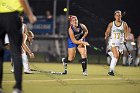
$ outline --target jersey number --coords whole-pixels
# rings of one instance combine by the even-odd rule
[[[114,38],[116,39],[120,39],[120,33],[114,33]]]

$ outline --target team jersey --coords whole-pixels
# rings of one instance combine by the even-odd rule
[[[119,46],[120,43],[123,43],[124,39],[124,22],[122,21],[120,26],[116,26],[115,21],[113,21],[113,25],[112,26],[110,36],[111,34],[110,38],[110,42],[109,43],[113,44],[111,45]]]
[[[79,23],[77,28],[78,30],[79,31],[75,30],[75,29],[72,25],[71,28],[74,34],[76,40],[80,40],[84,34],[84,32],[80,24]],[[69,38],[70,38],[70,37],[69,36]]]
[[[83,37],[84,33],[84,32],[80,24],[78,26],[78,31],[76,30],[75,29],[72,25],[71,28],[74,34],[76,40],[79,40]],[[67,39],[68,43],[68,48],[71,48],[79,46],[78,45],[73,43],[69,35],[68,36],[68,41]],[[83,40],[85,40],[84,38]]]

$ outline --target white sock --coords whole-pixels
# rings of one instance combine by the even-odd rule
[[[111,60],[110,56],[108,56],[107,59],[107,64],[110,64]]]
[[[29,71],[30,71],[30,69],[28,59],[26,54],[24,52],[22,55],[23,64],[24,72]]]
[[[118,60],[114,57],[113,56],[111,61],[110,68],[110,72],[113,71],[114,72],[117,61]]]
[[[123,56],[123,65],[127,64],[126,63],[126,59],[127,60],[126,56]]]
[[[113,54],[111,51],[107,53],[109,54],[111,58],[115,56]]]
[[[135,65],[138,65],[140,61],[140,58],[138,57],[137,56],[135,63]]]
[[[14,66],[13,64],[11,71],[12,72],[14,72]]]
[[[128,57],[128,64],[129,66],[132,62],[132,58]]]

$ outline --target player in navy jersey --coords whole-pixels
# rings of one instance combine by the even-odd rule
[[[89,43],[85,41],[85,37],[86,37],[88,33],[88,29],[87,28],[84,24],[78,23],[78,21],[77,17],[72,15],[73,16],[69,16],[69,21],[70,25],[68,31],[68,41],[67,39],[68,47],[68,57],[62,58],[62,60],[64,67],[65,70],[64,70],[63,74],[67,74],[67,64],[68,62],[72,62],[74,60],[76,52],[76,48],[78,50],[81,56],[81,59],[79,61],[81,62],[83,71],[83,75],[85,76],[89,75],[87,73],[87,53],[86,46],[90,45],[89,44]]]

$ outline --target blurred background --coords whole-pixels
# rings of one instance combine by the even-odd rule
[[[38,21],[34,24],[33,25],[28,23],[28,19],[25,15],[24,23],[26,23],[30,31],[31,30],[35,35],[35,37],[33,43],[30,47],[35,54],[36,58],[35,59],[31,59],[30,61],[39,62],[61,62],[61,58],[67,56],[67,43],[66,41],[67,37],[67,33],[68,23],[67,21],[68,15],[76,15],[78,18],[79,22],[84,24],[88,27],[89,33],[87,39],[88,42],[95,45],[95,46],[100,48],[103,49],[103,52],[96,51],[90,48],[88,48],[88,55],[90,62],[88,63],[105,63],[106,55],[106,47],[104,38],[104,34],[107,27],[108,23],[114,20],[114,19],[113,15],[115,10],[121,10],[122,12],[126,12],[126,14],[122,19],[127,22],[128,26],[130,26],[135,37],[135,40],[140,34],[140,13],[139,11],[140,7],[138,1],[139,0],[28,0],[31,7],[34,13],[37,17]],[[9,60],[9,55],[6,55],[5,60]],[[79,56],[77,52],[76,61],[77,61]]]

